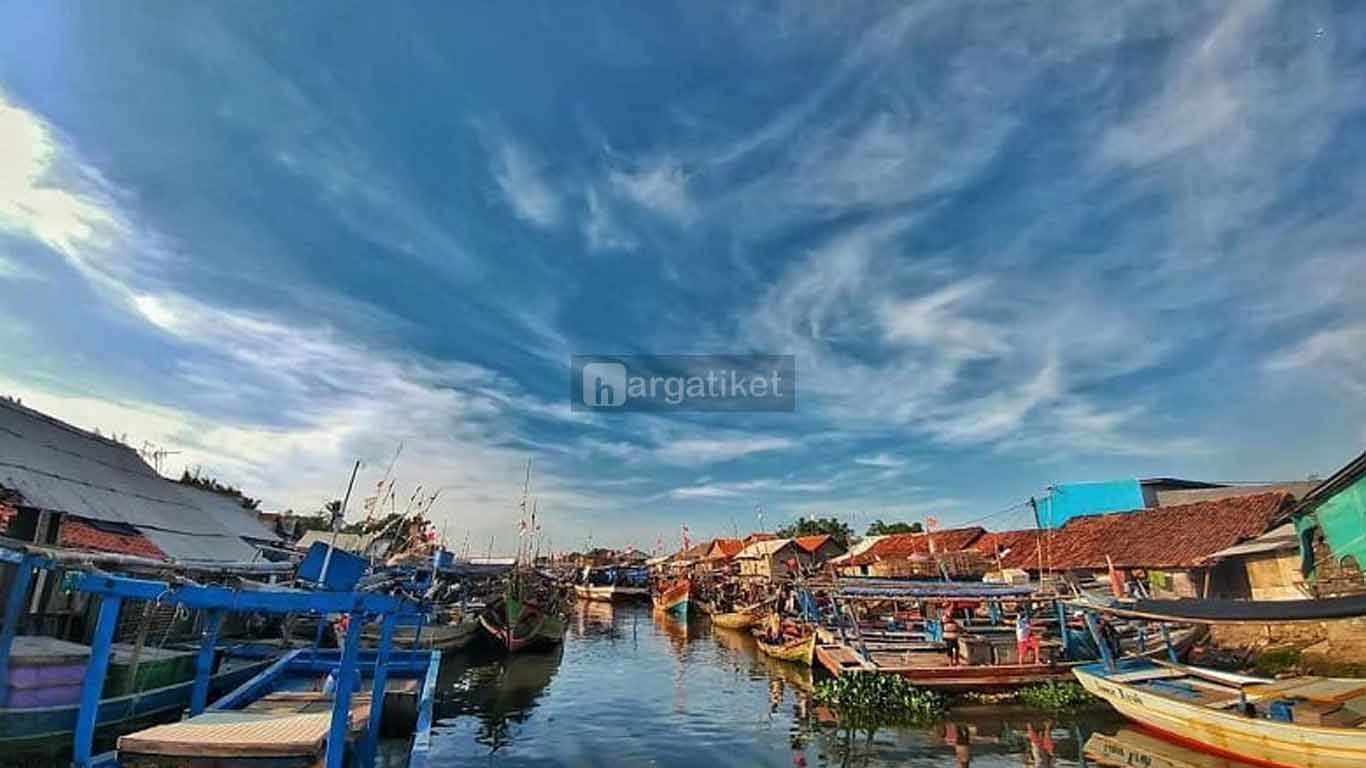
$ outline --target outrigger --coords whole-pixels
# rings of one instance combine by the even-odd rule
[[[390,678],[411,678],[422,681],[415,702],[415,735],[409,768],[425,768],[439,651],[394,651],[391,643],[400,619],[422,615],[424,606],[400,592],[355,591],[353,583],[338,590],[325,565],[317,589],[286,588],[238,578],[229,584],[201,584],[185,578],[142,578],[61,563],[68,570],[65,586],[100,600],[89,656],[79,676],[79,697],[72,727],[72,764],[78,768],[147,768],[219,764],[238,759],[273,760],[272,765],[369,768],[374,762]],[[116,750],[95,754],[96,730],[136,715],[127,701],[102,699],[121,609],[127,599],[203,610],[204,629],[187,698],[189,719],[120,736]],[[340,650],[307,648],[290,651],[216,701],[210,701],[219,632],[229,612],[342,614],[349,619]],[[19,613],[35,570],[59,566],[44,549],[0,542],[0,560],[18,567],[8,595],[0,643],[0,693],[10,690]],[[370,617],[378,620],[382,629],[378,648],[372,652],[360,649],[364,625]],[[333,562],[336,574],[354,568],[357,577],[364,563],[343,552],[330,552],[323,560]],[[368,680],[368,694],[358,692]]]

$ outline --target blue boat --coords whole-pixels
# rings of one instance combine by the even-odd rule
[[[338,551],[325,552],[319,572],[307,577],[302,566],[298,574],[308,588],[290,588],[233,578],[224,584],[207,585],[188,580],[164,581],[74,568],[71,562],[56,563],[56,552],[34,548],[11,549],[0,542],[0,561],[17,565],[0,628],[0,695],[34,704],[4,712],[3,727],[41,735],[70,733],[72,764],[78,768],[137,766],[218,764],[219,758],[284,758],[271,764],[372,767],[387,706],[395,685],[407,677],[414,742],[412,765],[424,766],[429,747],[432,699],[441,656],[439,651],[396,651],[392,646],[399,623],[420,622],[430,607],[404,595],[423,593],[412,585],[385,584],[361,589],[354,556]],[[193,654],[194,679],[130,695],[104,698],[121,608],[125,600],[174,605],[203,612],[202,640]],[[12,665],[19,616],[33,574],[39,569],[67,569],[66,587],[97,600],[98,615],[88,652],[47,665]],[[306,648],[214,673],[221,653],[217,639],[227,613],[342,615],[345,626],[340,649]],[[129,725],[144,717],[187,706],[189,718],[186,722],[154,726],[121,736],[115,751],[95,754],[97,729]],[[361,650],[363,630],[369,620],[378,623],[381,633],[375,650]],[[43,707],[41,697],[75,697],[78,703]],[[216,689],[232,689],[211,702]]]

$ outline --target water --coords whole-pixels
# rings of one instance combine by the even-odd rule
[[[433,743],[433,765],[563,766],[618,765],[689,766],[695,765],[792,766],[1062,766],[1082,764],[1080,746],[1093,731],[1116,732],[1121,722],[1105,711],[1082,717],[1051,718],[1021,709],[981,706],[953,711],[947,722],[925,728],[884,728],[870,734],[839,729],[831,713],[810,701],[813,671],[762,657],[746,634],[712,627],[703,619],[686,624],[652,614],[648,608],[590,603],[577,606],[564,647],[553,653],[499,658],[477,652],[455,655],[443,666]]]

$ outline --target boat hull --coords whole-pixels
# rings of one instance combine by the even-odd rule
[[[756,644],[760,651],[769,656],[780,660],[810,666],[812,665],[816,642],[816,635],[813,633],[803,638],[779,644],[767,642],[761,638],[756,637]]]
[[[0,748],[9,753],[51,744],[69,747],[79,708],[78,704],[52,707],[0,709]],[[188,704],[193,686],[193,679],[171,685],[100,701],[97,719],[97,734],[178,711]],[[228,690],[245,682],[271,665],[274,660],[267,659],[256,663],[246,664],[214,676],[211,685],[214,690]]]
[[[576,597],[581,600],[597,602],[623,602],[649,598],[650,594],[648,587],[632,587],[616,585],[585,585],[581,584],[574,587]]]
[[[759,616],[755,614],[746,612],[734,612],[730,613],[712,614],[711,619],[712,624],[719,627],[730,629],[746,629],[755,625],[759,621]]]
[[[505,601],[501,598],[480,613],[479,622],[483,630],[495,643],[497,647],[509,653],[538,650],[554,647],[562,642],[567,627],[563,618],[553,613],[548,613],[531,604],[524,604],[515,622],[508,622]]]
[[[665,586],[662,590],[652,596],[654,610],[675,614],[686,619],[689,608],[691,585],[688,579],[681,579]]]
[[[466,646],[478,636],[481,626],[477,618],[469,618],[455,623],[427,625],[423,627],[419,636],[414,627],[401,627],[396,630],[393,639],[393,647],[398,648],[412,649],[416,648],[449,651],[461,649]],[[361,639],[369,647],[377,647],[380,639],[379,629],[367,627]]]
[[[1111,704],[1119,713],[1143,727],[1177,743],[1212,754],[1276,768],[1343,768],[1366,765],[1366,731],[1350,728],[1316,727],[1243,716],[1231,711],[1221,710],[1156,695],[1145,689],[1106,678],[1103,666],[1088,665],[1074,670],[1076,678],[1088,691]]]

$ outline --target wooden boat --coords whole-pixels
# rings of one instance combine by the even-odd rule
[[[1366,680],[1302,677],[1273,681],[1146,659],[1129,659],[1117,662],[1112,670],[1102,663],[1077,668],[1074,673],[1086,690],[1110,703],[1119,713],[1166,739],[1208,753],[1275,768],[1343,768],[1366,765],[1366,730],[1358,726],[1366,709]],[[1291,716],[1289,721],[1270,716],[1279,712]]]
[[[159,725],[119,737],[114,763],[122,768],[219,768],[226,765],[248,765],[277,768],[312,768],[323,765],[332,723],[335,696],[320,679],[324,670],[335,669],[342,652],[307,649],[294,651],[199,714],[179,722]],[[381,703],[373,701],[370,690],[357,691],[348,698],[344,734],[358,746],[379,732],[366,732],[390,721],[383,711],[398,708],[393,701],[421,689],[416,705],[397,731],[415,727],[414,756],[420,752],[421,743],[429,741],[432,702],[440,661],[440,651],[396,651],[391,651],[384,668],[388,677]],[[367,652],[359,661],[358,673],[362,676],[376,672],[377,656]]]
[[[1084,746],[1084,755],[1093,762],[1105,768],[1239,768],[1252,768],[1251,764],[1242,761],[1227,759],[1190,749],[1137,730],[1123,728],[1113,735],[1098,733],[1091,735]]]
[[[633,568],[614,566],[585,569],[574,587],[575,596],[581,600],[606,602],[625,601],[649,598],[650,594],[648,570],[643,568]]]
[[[690,580],[685,577],[674,581],[661,584],[660,589],[652,594],[653,608],[658,611],[673,613],[686,619],[688,612],[691,589]]]
[[[804,637],[779,643],[769,643],[762,637],[756,636],[755,640],[758,648],[761,652],[771,657],[784,661],[811,666],[816,646],[816,634],[812,632]]]
[[[742,608],[735,612],[715,613],[711,614],[711,621],[714,626],[730,629],[747,629],[753,626],[763,617],[763,605],[756,605]]]
[[[448,651],[457,650],[466,646],[478,636],[481,625],[478,615],[466,614],[446,622],[424,625],[419,634],[414,626],[396,627],[393,638],[393,646],[397,648],[421,648]],[[365,628],[362,639],[368,647],[376,647],[380,639],[380,628],[371,624]]]
[[[40,653],[46,656],[42,667],[57,669],[65,659],[78,661],[77,676],[73,678],[72,698],[54,701],[65,681],[58,679],[41,694],[38,687],[27,688],[43,699],[29,702],[25,705],[0,708],[0,748],[9,753],[69,746],[76,725],[79,709],[78,694],[89,647],[44,637],[15,637],[10,663],[22,669],[25,657],[36,658]],[[178,668],[169,668],[164,680],[155,667],[169,662],[179,668],[182,652],[173,654],[153,648],[143,648],[136,682],[131,679],[131,646],[114,644],[110,670],[96,720],[96,733],[103,733],[177,712],[188,704],[194,684],[192,662],[185,675]],[[253,645],[236,649],[224,647],[218,673],[210,678],[210,691],[224,692],[240,685],[269,666],[280,652],[278,648]],[[121,677],[127,679],[127,685],[116,684]]]
[[[566,620],[553,609],[547,610],[535,602],[525,601],[511,593],[493,601],[479,614],[479,621],[486,634],[492,638],[500,649],[510,653],[550,648],[562,642],[567,626]]]

